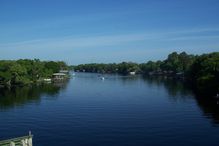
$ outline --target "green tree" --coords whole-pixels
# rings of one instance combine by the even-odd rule
[[[190,69],[189,77],[190,79],[195,85],[199,91],[205,93],[214,95],[213,94],[219,93],[219,53],[211,53],[209,54],[204,54],[196,58],[196,59]]]

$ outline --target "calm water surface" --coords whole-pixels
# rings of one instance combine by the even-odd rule
[[[34,146],[61,146],[65,145],[86,146],[125,146],[166,145],[170,146],[183,145],[219,145],[219,110],[217,104],[214,102],[207,101],[195,96],[192,91],[188,89],[178,82],[166,79],[156,78],[145,78],[140,76],[128,77],[113,75],[105,75],[105,80],[101,80],[98,74],[78,73],[66,83],[52,84],[47,84],[42,86],[7,89],[0,89],[0,139],[5,139],[13,137],[26,135],[30,129],[34,135]]]

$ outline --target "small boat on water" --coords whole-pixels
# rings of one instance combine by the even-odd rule
[[[102,80],[105,80],[105,76],[104,78],[103,74],[99,74],[96,76]]]

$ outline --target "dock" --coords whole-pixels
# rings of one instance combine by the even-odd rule
[[[14,138],[0,141],[0,146],[33,146],[32,144],[32,140],[33,136],[30,131],[29,134],[30,135]]]

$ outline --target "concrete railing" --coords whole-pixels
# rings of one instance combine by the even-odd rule
[[[4,140],[0,141],[0,146],[32,146],[32,140],[33,136],[30,131],[28,136],[24,136],[10,139],[6,140]]]

